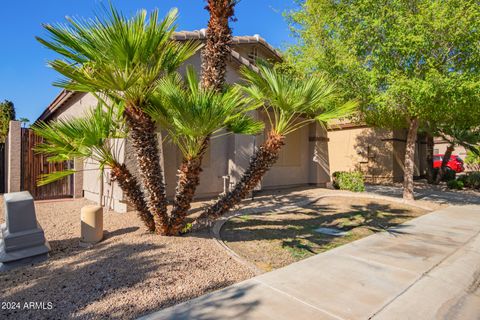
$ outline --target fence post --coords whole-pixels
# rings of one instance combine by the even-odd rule
[[[75,159],[74,162],[74,168],[77,172],[73,174],[73,190],[72,190],[74,199],[75,198],[83,198],[83,170],[84,168],[83,159]]]
[[[7,141],[7,152],[8,156],[7,161],[7,188],[8,192],[19,192],[21,187],[21,121],[10,121],[9,125],[9,129]]]

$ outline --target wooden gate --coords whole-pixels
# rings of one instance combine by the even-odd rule
[[[55,182],[42,186],[37,186],[37,181],[40,175],[73,168],[73,163],[70,161],[62,163],[49,163],[46,156],[38,153],[34,151],[35,146],[39,144],[43,141],[41,137],[37,136],[31,129],[22,128],[21,165],[21,190],[29,191],[36,200],[52,199],[73,197],[73,177],[69,176]]]

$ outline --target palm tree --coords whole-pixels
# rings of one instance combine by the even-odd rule
[[[36,151],[48,154],[48,161],[55,162],[62,162],[77,159],[84,159],[89,158],[98,162],[102,175],[105,168],[111,169],[110,173],[112,180],[117,181],[120,187],[126,194],[129,200],[134,206],[140,218],[150,232],[155,231],[155,223],[145,201],[140,185],[124,164],[118,161],[118,152],[121,146],[121,142],[127,135],[123,119],[119,111],[123,111],[121,104],[114,107],[107,107],[100,103],[96,108],[88,112],[84,117],[52,121],[48,123],[38,123],[32,128],[36,134],[43,138],[43,142],[37,146]],[[38,185],[43,185],[57,180],[74,173],[76,170],[65,170],[41,176]]]
[[[125,106],[124,115],[129,128],[133,146],[135,150],[140,173],[146,192],[148,206],[155,219],[158,233],[164,233],[168,220],[166,196],[162,169],[159,156],[159,143],[154,122],[145,111],[146,102],[161,78],[167,74],[173,72],[199,49],[199,44],[193,42],[179,43],[172,40],[177,14],[176,10],[171,10],[161,22],[158,18],[158,11],[154,10],[148,17],[145,10],[139,12],[132,18],[128,19],[112,7],[103,16],[88,20],[67,18],[68,25],[44,25],[51,39],[36,38],[43,44],[63,56],[64,60],[58,59],[50,62],[50,66],[67,78],[54,84],[69,90],[105,94],[108,98],[122,100]]]
[[[149,115],[158,122],[161,127],[166,130],[170,139],[179,149],[183,156],[183,160],[178,171],[178,178],[175,197],[170,219],[170,227],[167,234],[177,234],[183,230],[188,211],[197,187],[200,181],[201,166],[203,157],[208,147],[208,143],[212,135],[224,136],[225,132],[220,133],[221,129],[230,132],[244,134],[254,134],[260,132],[263,128],[263,123],[256,121],[250,117],[246,113],[258,107],[245,97],[238,87],[227,87],[221,93],[211,89],[203,88],[200,84],[195,70],[188,66],[184,82],[178,74],[161,81],[151,100],[152,107],[149,111]]]
[[[208,24],[206,45],[203,51],[202,76],[202,87],[209,88],[218,91],[223,90],[227,66],[227,59],[230,53],[229,46],[232,36],[232,31],[229,25],[229,20],[233,19],[235,6],[239,0],[207,0],[207,4],[206,8],[209,12],[210,16]]]
[[[246,83],[243,88],[246,94],[256,101],[264,106],[264,112],[268,120],[268,130],[265,140],[251,157],[249,165],[244,174],[231,191],[224,195],[198,218],[198,225],[209,223],[211,218],[216,218],[227,212],[245,198],[258,185],[265,174],[278,159],[280,149],[285,143],[285,136],[315,121],[322,123],[351,114],[358,104],[352,100],[339,106],[338,101],[340,97],[333,84],[323,77],[315,77],[305,78],[295,77],[265,64],[259,64],[257,71],[243,68],[242,74]]]

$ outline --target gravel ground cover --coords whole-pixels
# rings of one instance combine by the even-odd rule
[[[91,203],[85,199],[36,203],[37,217],[52,248],[50,259],[42,263],[17,269],[0,274],[0,305],[0,319],[132,319],[252,277],[252,272],[232,258],[206,234],[194,234],[184,237],[162,237],[146,233],[134,212],[123,214],[109,212],[104,215],[105,240],[91,248],[79,247],[80,207]],[[0,201],[0,223],[4,220],[3,197]],[[29,302],[45,303],[28,306]]]
[[[235,252],[264,271],[270,271],[336,247],[359,239],[377,232],[385,231],[389,227],[399,224],[428,212],[429,211],[400,203],[396,203],[378,199],[329,196],[303,208],[295,210],[282,212],[269,212],[235,217],[226,222],[220,233],[225,243]],[[344,232],[343,236],[333,236],[318,232],[317,228],[327,228]]]

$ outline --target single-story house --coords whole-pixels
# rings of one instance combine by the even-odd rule
[[[262,181],[260,188],[264,189],[308,185],[326,186],[330,179],[330,173],[327,132],[319,124],[312,124],[286,137],[286,144],[281,152],[279,160]],[[205,157],[201,181],[197,191],[197,198],[217,196],[235,183],[244,171],[256,146],[262,142],[263,136],[230,135],[213,139]],[[229,84],[240,81],[239,70],[240,66],[250,66],[258,59],[281,61],[281,55],[259,35],[252,36],[234,36],[231,47],[231,54],[228,59],[226,80]],[[36,121],[48,121],[62,118],[82,116],[86,110],[95,106],[97,102],[93,95],[86,93],[72,92],[64,90],[54,100]],[[95,201],[99,199],[102,188],[97,164],[88,159],[84,161],[77,161],[73,166],[79,171],[73,176],[74,194],[78,197],[84,197]],[[167,185],[167,196],[172,197],[175,190],[177,169],[182,159],[180,151],[167,140],[160,144],[165,174],[165,181]],[[103,183],[103,202],[117,212],[124,212],[129,209],[123,193],[116,184],[110,182],[106,173]],[[136,160],[128,138],[121,145],[120,160],[124,162],[137,175]],[[205,30],[176,32],[174,38],[179,41],[193,40],[206,41]],[[200,73],[201,67],[201,55],[199,51],[180,68],[181,73],[187,64],[193,65]],[[262,113],[258,110],[257,117],[262,118]]]

